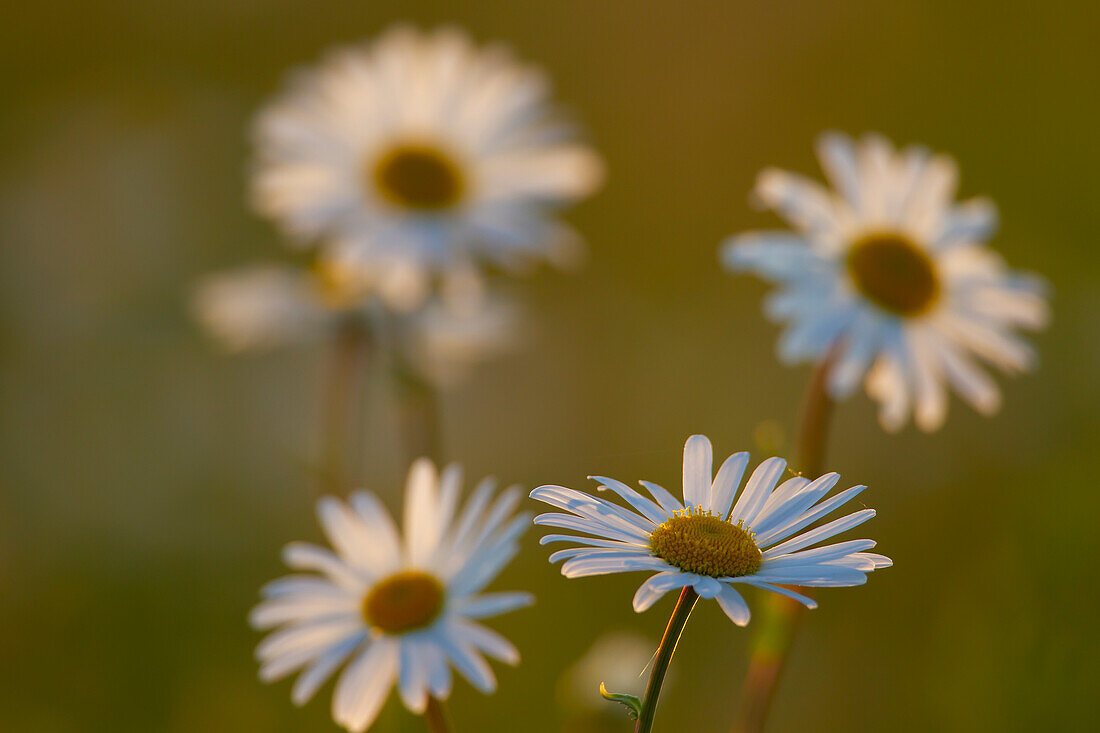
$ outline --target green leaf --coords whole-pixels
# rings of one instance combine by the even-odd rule
[[[641,710],[641,701],[638,697],[628,694],[613,693],[608,691],[601,681],[600,688],[600,694],[604,699],[624,705],[627,709],[627,713],[631,720],[637,720]]]

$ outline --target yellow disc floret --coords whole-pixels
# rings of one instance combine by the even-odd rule
[[[465,189],[465,183],[461,170],[449,155],[434,147],[420,144],[398,145],[384,155],[367,171],[368,178],[380,194],[392,203],[405,208],[419,210],[438,210],[450,207],[459,201]]]
[[[697,507],[690,507],[682,512],[678,512],[656,528],[650,536],[650,548],[658,557],[686,572],[714,577],[733,577],[751,575],[759,569],[763,556],[755,542],[755,535],[740,522],[734,524]]]
[[[429,626],[436,618],[444,606],[445,593],[442,585],[434,576],[418,571],[405,571],[386,578],[373,587],[363,601],[362,612],[368,625],[390,634],[398,634]]]
[[[919,315],[929,310],[939,295],[940,285],[934,262],[924,251],[906,237],[895,233],[885,232],[865,235],[852,244],[847,257],[847,268],[857,289],[868,299],[885,310],[907,317]]]

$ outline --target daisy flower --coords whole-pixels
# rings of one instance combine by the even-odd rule
[[[863,382],[869,395],[880,404],[880,421],[888,431],[902,428],[912,412],[917,426],[926,432],[938,429],[946,418],[948,385],[980,413],[990,415],[1000,407],[1000,389],[977,363],[979,359],[1011,373],[1027,370],[1035,361],[1031,348],[1013,332],[1015,327],[1041,329],[1049,319],[1043,284],[1037,277],[1013,272],[985,243],[997,225],[994,203],[982,197],[955,203],[958,172],[952,158],[915,146],[896,151],[884,137],[869,134],[858,143],[839,133],[825,133],[818,139],[817,154],[835,193],[812,180],[771,168],[760,173],[754,192],[758,200],[784,217],[797,231],[750,232],[732,237],[724,246],[721,258],[728,269],[754,273],[781,286],[765,305],[770,318],[788,324],[777,349],[783,361],[832,359],[827,385],[833,398],[847,397]]]
[[[703,599],[714,599],[736,625],[747,625],[751,612],[735,586],[746,585],[785,595],[814,609],[816,602],[786,586],[840,587],[864,584],[868,572],[891,565],[889,558],[868,552],[877,543],[866,538],[813,547],[875,516],[875,511],[865,508],[812,529],[805,529],[860,494],[866,486],[855,486],[824,499],[840,478],[833,472],[812,480],[793,476],[777,486],[787,466],[782,458],[765,459],[753,472],[740,496],[736,496],[750,456],[746,451],[729,456],[712,478],[712,447],[706,436],[694,435],[685,443],[683,469],[683,503],[662,487],[642,481],[652,500],[613,479],[595,476],[602,490],[609,490],[621,497],[631,509],[574,489],[548,485],[533,490],[531,497],[565,511],[538,515],[533,523],[584,533],[579,535],[549,534],[539,543],[566,542],[580,545],[551,553],[550,562],[565,560],[560,572],[568,578],[638,571],[654,572],[638,589],[633,600],[634,611],[644,612],[669,591],[691,588]]]
[[[322,339],[346,324],[365,324],[371,317],[370,287],[359,270],[320,263],[308,269],[277,265],[256,265],[229,272],[208,275],[198,282],[192,296],[191,304],[195,319],[225,348],[234,352],[257,350]]]
[[[394,311],[372,295],[375,287],[362,268],[343,267],[333,262],[321,262],[307,269],[261,264],[233,272],[210,275],[199,282],[191,299],[195,317],[206,330],[229,351],[240,352],[323,340],[348,327],[360,327],[378,336],[412,371],[440,389],[459,385],[476,366],[513,349],[519,340],[520,309],[505,298],[480,292],[474,297],[451,297],[445,293],[434,295],[411,311]]]
[[[393,283],[386,291],[404,301],[428,291],[426,283],[434,278],[469,277],[480,260],[515,269],[537,259],[563,261],[578,248],[579,236],[552,216],[562,206],[592,193],[602,179],[602,162],[593,150],[578,140],[575,128],[551,106],[549,82],[538,70],[518,63],[504,46],[477,48],[468,36],[453,28],[424,33],[400,26],[368,44],[331,53],[315,70],[299,71],[286,91],[259,114],[255,125],[256,165],[252,182],[254,207],[302,244],[323,243],[339,258],[365,262]]]
[[[513,514],[520,496],[514,487],[493,500],[494,482],[486,478],[456,515],[462,477],[460,468],[452,464],[438,476],[431,461],[420,458],[410,470],[405,496],[403,539],[386,509],[372,492],[354,492],[347,503],[327,496],[318,503],[319,520],[334,551],[307,543],[290,543],[282,553],[286,564],[299,573],[274,581],[263,588],[264,599],[250,614],[251,625],[259,629],[274,629],[257,647],[261,680],[274,681],[300,670],[292,691],[292,701],[301,706],[347,661],[335,687],[331,709],[335,722],[354,732],[369,728],[395,683],[405,706],[417,715],[425,712],[430,696],[442,700],[449,696],[452,685],[451,666],[486,695],[496,688],[495,676],[483,655],[514,665],[520,657],[512,643],[476,621],[529,605],[534,598],[523,592],[482,592],[518,551],[518,540],[531,518]]]

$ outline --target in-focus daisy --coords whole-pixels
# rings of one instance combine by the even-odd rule
[[[476,621],[531,604],[534,598],[526,592],[482,592],[518,551],[518,540],[531,518],[513,514],[519,499],[518,489],[512,487],[493,501],[494,481],[486,478],[456,515],[462,478],[460,469],[452,464],[439,477],[431,462],[422,458],[411,466],[405,497],[403,538],[377,496],[365,490],[352,494],[347,503],[327,496],[318,503],[319,520],[335,552],[313,544],[293,543],[284,548],[284,561],[299,573],[276,580],[263,588],[264,600],[251,612],[250,621],[257,629],[276,629],[257,648],[262,680],[272,681],[300,671],[292,690],[293,702],[303,705],[342,664],[347,663],[336,684],[332,704],[334,720],[351,731],[368,729],[395,683],[405,706],[414,713],[424,713],[430,696],[446,700],[452,687],[451,666],[484,694],[495,690],[495,677],[483,655],[514,665],[520,657],[512,643]]]
[[[746,625],[751,611],[735,587],[740,583],[785,595],[814,609],[814,600],[785,586],[836,587],[863,585],[869,572],[892,564],[888,557],[868,552],[877,543],[865,538],[815,546],[874,517],[873,509],[863,509],[811,529],[806,529],[859,494],[866,487],[856,486],[824,498],[840,479],[834,472],[813,480],[795,476],[777,485],[787,466],[783,458],[768,458],[755,469],[738,498],[737,492],[750,457],[745,451],[728,457],[713,477],[711,444],[705,436],[694,435],[685,444],[683,470],[683,503],[662,487],[642,480],[652,500],[615,480],[594,475],[602,490],[609,490],[621,497],[630,508],[572,489],[550,485],[536,488],[530,496],[567,512],[538,515],[533,523],[583,533],[579,535],[548,534],[540,543],[569,542],[579,545],[552,553],[550,562],[565,561],[560,572],[569,578],[637,571],[654,572],[638,589],[632,603],[636,612],[646,611],[667,592],[690,587],[703,599],[715,599],[734,624]]]
[[[825,133],[819,139],[817,154],[835,193],[814,181],[773,168],[761,172],[754,191],[757,199],[783,216],[797,231],[750,232],[732,237],[723,248],[722,260],[729,269],[750,271],[781,286],[765,305],[769,317],[788,324],[779,346],[780,359],[791,361],[833,359],[827,382],[834,398],[846,397],[863,381],[869,395],[880,403],[880,421],[889,431],[901,428],[913,412],[917,426],[929,432],[941,426],[947,413],[947,384],[983,415],[995,412],[1000,405],[1000,389],[976,362],[978,358],[1012,373],[1026,370],[1035,361],[1031,348],[1013,332],[1015,327],[1039,329],[1049,320],[1043,285],[1037,277],[1012,272],[985,243],[997,225],[994,203],[982,197],[955,203],[958,174],[954,160],[915,145],[898,151],[883,137],[869,134],[857,143],[840,133]]]
[[[501,45],[478,49],[467,35],[452,28],[425,33],[399,26],[366,45],[333,52],[314,70],[298,72],[286,92],[259,114],[255,127],[256,161],[252,195],[256,208],[303,244],[323,243],[339,258],[365,262],[394,283],[386,290],[402,300],[427,291],[426,282],[437,276],[467,278],[481,260],[512,268],[540,259],[561,260],[577,249],[578,235],[552,217],[561,206],[592,193],[602,178],[602,162],[590,147],[578,141],[575,128],[551,106],[549,81],[537,70],[521,64]]]
[[[395,311],[371,294],[376,291],[364,270],[326,262],[307,269],[262,264],[237,271],[206,276],[197,286],[192,303],[195,315],[204,328],[230,351],[247,351],[323,340],[348,327],[362,328],[378,337],[409,369],[439,388],[458,385],[472,368],[514,348],[519,338],[519,308],[503,297],[480,292],[473,297],[448,297],[445,293],[432,296],[411,311]]]

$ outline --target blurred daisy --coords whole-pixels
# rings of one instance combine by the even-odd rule
[[[727,458],[712,481],[712,449],[708,438],[696,434],[685,443],[683,471],[683,504],[661,486],[643,481],[653,501],[614,479],[593,476],[602,489],[617,493],[633,510],[588,494],[559,486],[542,486],[530,493],[533,498],[569,512],[541,514],[533,523],[580,532],[590,536],[553,534],[542,537],[540,543],[569,542],[581,545],[551,553],[550,562],[566,560],[560,572],[569,578],[637,571],[656,572],[639,587],[632,602],[636,612],[645,611],[669,591],[690,587],[703,599],[715,599],[734,624],[745,625],[750,619],[749,608],[734,586],[740,583],[785,595],[814,609],[815,601],[785,586],[836,587],[863,585],[869,572],[892,564],[887,557],[867,552],[877,544],[869,539],[850,540],[820,547],[813,547],[874,517],[874,510],[863,509],[810,530],[802,531],[859,494],[867,487],[857,485],[822,501],[840,478],[834,472],[813,480],[795,476],[776,486],[787,465],[782,458],[769,458],[754,470],[739,498],[733,503],[750,456],[743,451]]]
[[[400,342],[398,347],[404,363],[411,365],[417,374],[441,390],[454,387],[469,377],[476,367],[494,358],[515,351],[521,343],[519,306],[500,298],[485,299],[465,304],[448,303],[438,298],[428,302],[411,315],[404,318],[404,326],[398,328],[395,337]]]
[[[614,631],[602,635],[595,640],[592,645],[562,676],[558,684],[558,697],[563,706],[582,712],[609,715],[619,722],[622,714],[620,710],[612,706],[596,692],[603,683],[607,689],[619,692],[640,695],[644,689],[645,679],[644,674],[654,655],[657,644],[635,633],[624,631]]]
[[[425,33],[399,26],[369,44],[332,53],[316,70],[298,72],[286,92],[259,114],[255,127],[256,159],[252,196],[257,209],[303,244],[323,242],[337,258],[365,262],[393,283],[386,292],[405,301],[428,292],[427,282],[436,277],[470,279],[480,259],[514,269],[536,259],[564,260],[577,250],[579,236],[552,217],[557,208],[592,193],[602,179],[602,162],[591,148],[576,140],[576,129],[551,108],[549,83],[538,70],[519,64],[504,46],[477,49],[469,37],[454,28]]]
[[[797,231],[750,232],[733,237],[724,245],[722,260],[730,270],[747,270],[782,286],[766,303],[769,317],[789,324],[778,346],[783,361],[818,360],[830,354],[829,390],[836,399],[846,397],[863,381],[869,395],[880,403],[880,420],[887,430],[901,429],[913,411],[916,424],[926,432],[940,428],[947,414],[947,384],[983,415],[995,412],[1000,405],[1000,390],[976,362],[974,356],[1012,373],[1031,367],[1034,353],[1013,331],[1014,327],[1038,329],[1049,320],[1043,284],[1037,277],[1010,272],[999,256],[984,244],[996,228],[997,216],[993,203],[983,197],[955,203],[958,173],[953,159],[916,146],[897,151],[880,135],[868,135],[857,143],[840,133],[825,133],[819,140],[817,154],[835,193],[801,176],[771,168],[760,173],[754,193],[761,202],[783,216]]]
[[[394,311],[373,296],[374,284],[362,268],[346,267],[327,261],[308,269],[265,265],[205,277],[195,290],[192,305],[196,317],[205,329],[230,351],[245,351],[324,340],[346,327],[361,327],[383,338],[404,364],[437,387],[446,388],[459,384],[476,366],[515,348],[519,338],[519,309],[506,299],[478,292],[475,297],[432,296],[411,312]]]
[[[364,324],[370,319],[371,309],[368,285],[356,270],[321,264],[309,269],[272,265],[257,265],[232,272],[209,275],[199,281],[192,298],[192,309],[197,320],[215,338],[230,351],[245,351],[324,339],[344,324]]]
[[[250,621],[258,630],[279,627],[257,646],[261,680],[273,681],[300,670],[292,691],[293,702],[303,705],[338,668],[350,659],[336,683],[331,709],[336,723],[359,732],[370,726],[395,683],[405,706],[414,713],[424,713],[430,696],[446,700],[452,687],[450,666],[486,695],[496,688],[495,676],[482,654],[515,665],[520,657],[512,643],[476,621],[532,604],[532,595],[519,592],[487,593],[482,592],[518,551],[518,539],[530,520],[528,515],[513,515],[520,495],[514,487],[493,501],[494,481],[484,480],[456,517],[462,471],[452,464],[439,477],[431,462],[422,458],[411,466],[405,498],[403,539],[390,516],[373,492],[354,493],[347,503],[327,496],[318,503],[319,520],[335,552],[307,543],[293,543],[284,548],[284,561],[296,571],[308,571],[274,581],[263,588],[264,600],[251,612]]]

